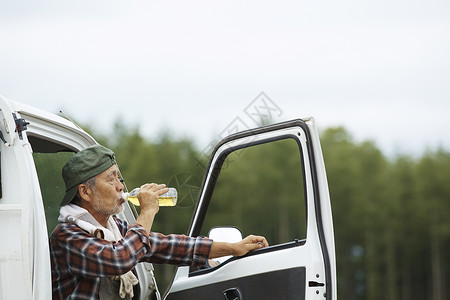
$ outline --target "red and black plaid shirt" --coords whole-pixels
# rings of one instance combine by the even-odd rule
[[[164,235],[157,233],[148,234],[143,227],[138,224],[130,226],[124,221],[114,217],[123,236],[123,240],[112,242],[94,237],[73,223],[62,223],[57,226],[50,237],[50,247],[52,270],[52,277],[53,299],[98,299],[99,295],[100,277],[107,277],[124,274],[134,268],[137,263],[141,262],[164,263],[180,265],[203,265],[207,260],[212,242],[212,240],[200,237],[194,238],[182,235]]]

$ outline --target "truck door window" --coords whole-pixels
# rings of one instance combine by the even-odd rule
[[[58,223],[59,209],[60,208],[59,204],[63,197],[65,192],[65,186],[62,178],[61,171],[64,164],[73,156],[74,152],[43,153],[35,153],[33,155],[42,195],[46,217],[48,233],[51,233]]]
[[[283,243],[306,238],[306,217],[304,185],[301,154],[298,143],[293,139],[288,138],[281,140],[258,145],[234,151],[228,155],[221,168],[201,231],[201,235],[207,235],[210,228],[217,226],[236,226],[241,230],[244,236],[251,234],[265,235],[270,245]]]

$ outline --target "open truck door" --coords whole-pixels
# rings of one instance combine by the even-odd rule
[[[211,261],[208,267],[201,269],[193,269],[189,267],[178,267],[175,277],[165,296],[169,300],[186,299],[231,300],[254,299],[337,299],[336,286],[335,249],[330,200],[324,164],[317,130],[313,119],[295,120],[259,128],[235,134],[224,139],[214,149],[205,174],[196,208],[191,222],[189,236],[207,235],[209,230],[214,227],[233,226],[240,228],[245,235],[252,234],[264,235],[269,239],[270,247],[255,250],[242,257],[231,257],[221,261]]]

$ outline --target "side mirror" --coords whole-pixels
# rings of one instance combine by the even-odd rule
[[[213,227],[209,232],[208,237],[214,241],[220,242],[235,243],[240,241],[243,239],[241,231],[236,227],[230,227]],[[218,264],[222,263],[233,256],[226,256],[214,259]]]
[[[236,227],[230,227],[213,227],[209,232],[208,237],[213,240],[215,241],[222,242],[234,243],[238,242],[242,240],[242,234],[240,230]]]

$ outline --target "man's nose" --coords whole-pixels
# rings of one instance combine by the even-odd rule
[[[118,185],[117,183],[116,188],[118,188],[119,191],[123,191],[124,188],[123,179],[119,178],[117,178]]]

